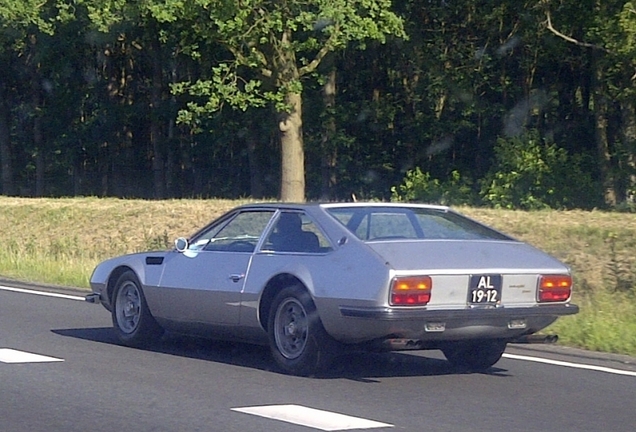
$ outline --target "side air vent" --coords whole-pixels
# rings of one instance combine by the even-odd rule
[[[164,258],[162,257],[146,257],[146,265],[162,265]]]

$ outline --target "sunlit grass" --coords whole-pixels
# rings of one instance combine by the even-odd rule
[[[547,330],[559,334],[561,343],[565,345],[578,347],[597,351],[636,355],[636,298],[632,295],[628,296],[600,291],[594,296],[589,294],[576,300],[581,309],[579,314],[561,318]]]
[[[4,240],[4,245],[0,249],[0,275],[8,278],[88,289],[90,276],[96,264],[109,257],[147,250],[157,250],[169,248],[176,237],[189,235],[205,224],[237,205],[250,201],[246,200],[173,200],[156,201],[88,198],[43,199],[0,197],[0,234]]]
[[[99,261],[95,259],[85,259],[85,258],[69,260],[65,259],[56,259],[40,255],[32,255],[28,257],[15,255],[9,256],[4,252],[0,252],[0,274],[5,277],[13,279],[31,282],[38,282],[69,287],[86,288],[88,287],[89,278],[94,267]]]
[[[168,248],[176,237],[188,235],[233,207],[249,201],[215,200],[175,200],[153,201],[90,198],[36,199],[0,197],[0,233],[4,244],[0,249],[0,275],[7,278],[88,289],[90,276],[96,264],[107,258],[127,253]],[[595,350],[636,355],[636,215],[595,211],[547,211],[529,212],[474,208],[459,208],[461,212],[548,252],[572,267],[575,283],[574,302],[582,308],[578,315],[561,318],[545,332],[559,334],[562,344]]]

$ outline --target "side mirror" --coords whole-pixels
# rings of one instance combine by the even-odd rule
[[[187,239],[182,237],[175,239],[175,247],[178,252],[183,252],[187,250],[189,245],[189,243]]]

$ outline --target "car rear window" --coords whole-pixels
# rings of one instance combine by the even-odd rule
[[[328,207],[327,211],[361,240],[368,241],[383,241],[411,239],[436,239],[459,240],[484,239],[499,240],[511,240],[511,238],[468,218],[444,209],[426,208],[391,207]]]

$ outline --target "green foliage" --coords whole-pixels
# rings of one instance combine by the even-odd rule
[[[452,168],[480,184],[488,205],[507,207],[591,207],[599,204],[599,182],[617,197],[617,210],[634,212],[634,117],[636,49],[636,18],[634,0],[524,3],[502,0],[486,3],[466,0],[425,2],[377,0],[312,0],[308,1],[236,0],[0,0],[0,141],[3,179],[2,194],[154,196],[153,185],[164,183],[166,196],[246,196],[256,183],[266,185],[267,196],[275,196],[281,162],[274,160],[279,150],[278,126],[266,105],[281,114],[291,110],[285,96],[302,93],[306,178],[313,189],[308,198],[348,199],[352,194],[371,199],[389,199],[392,186],[402,182],[406,167],[418,166],[428,177],[421,189],[443,189],[421,199],[438,201],[452,185],[446,176]],[[511,134],[530,127],[552,136],[554,148],[539,155],[528,152],[522,165],[497,167],[495,145],[503,127]],[[329,69],[338,75],[331,136],[323,132],[322,78]],[[570,173],[545,172],[535,161],[563,160],[564,150]],[[607,118],[607,157],[598,157],[600,117]],[[598,48],[587,49],[545,29],[547,11],[561,34]],[[561,182],[559,177],[578,176],[578,181]],[[407,193],[396,187],[396,198]],[[558,197],[568,187],[569,198]],[[325,164],[332,174],[326,182]]]
[[[636,2],[630,1],[624,4],[622,9],[617,17],[618,21],[618,26],[621,33],[619,38],[617,38],[619,42],[616,47],[619,52],[629,57],[631,57],[632,61],[636,61],[634,57],[636,53]]]
[[[54,30],[53,20],[48,17],[49,13],[44,11],[47,9],[47,3],[36,0],[0,0],[0,30],[5,31],[9,28],[22,30],[23,29],[36,29],[46,34],[53,34]]]
[[[401,185],[391,187],[392,196],[390,200],[401,202],[410,202],[415,201],[429,203],[434,203],[444,205],[468,205],[474,202],[474,195],[471,186],[471,182],[467,179],[461,177],[459,172],[455,170],[450,173],[448,180],[444,181],[431,178],[430,172],[423,173],[418,166],[413,170],[409,170],[406,175]]]
[[[83,3],[88,12],[88,17],[94,26],[101,32],[107,32],[114,26],[123,22],[132,17],[125,13],[134,8],[135,4],[127,0],[84,0]]]
[[[545,331],[559,334],[559,342],[565,345],[578,347],[595,351],[636,355],[636,337],[636,302],[633,296],[622,293],[615,293],[603,288],[597,288],[593,293],[582,296],[575,296],[574,301],[580,308],[579,314],[560,318]]]
[[[498,208],[534,210],[548,208],[594,207],[598,201],[589,195],[594,189],[590,174],[583,171],[577,158],[570,157],[564,149],[541,138],[538,131],[530,130],[518,136],[498,139],[494,150],[496,159],[492,169],[481,182],[481,195],[485,204]]]
[[[60,237],[54,236],[44,239],[31,236],[27,238],[13,239],[9,240],[6,248],[0,250],[0,274],[14,278],[29,281],[47,281],[54,284],[81,287],[86,286],[91,269],[97,262],[94,256],[94,252],[79,245],[77,236],[71,236],[69,231],[69,235]]]
[[[181,21],[193,23],[193,28],[199,39],[218,42],[226,48],[229,58],[212,68],[212,77],[194,82],[182,82],[172,85],[174,94],[188,94],[194,98],[179,115],[180,122],[192,124],[198,118],[212,115],[226,104],[244,111],[249,107],[260,107],[271,101],[279,113],[290,110],[283,101],[288,93],[301,94],[303,86],[299,78],[313,73],[327,53],[342,49],[351,41],[377,40],[384,43],[387,35],[405,36],[401,19],[390,11],[391,0],[346,0],[331,1],[319,0],[283,2],[264,0],[251,0],[239,3],[232,0],[165,1],[150,6],[149,10],[159,22]]]
[[[219,111],[225,104],[245,112],[249,107],[261,107],[267,103],[269,93],[260,91],[261,82],[257,80],[246,81],[237,76],[235,72],[225,63],[211,69],[213,76],[211,80],[199,80],[195,83],[183,82],[171,84],[172,92],[177,95],[186,93],[192,97],[204,101],[201,105],[195,101],[188,102],[187,109],[180,110],[177,118],[178,122],[193,125],[200,124],[202,118],[206,118],[211,113]]]

